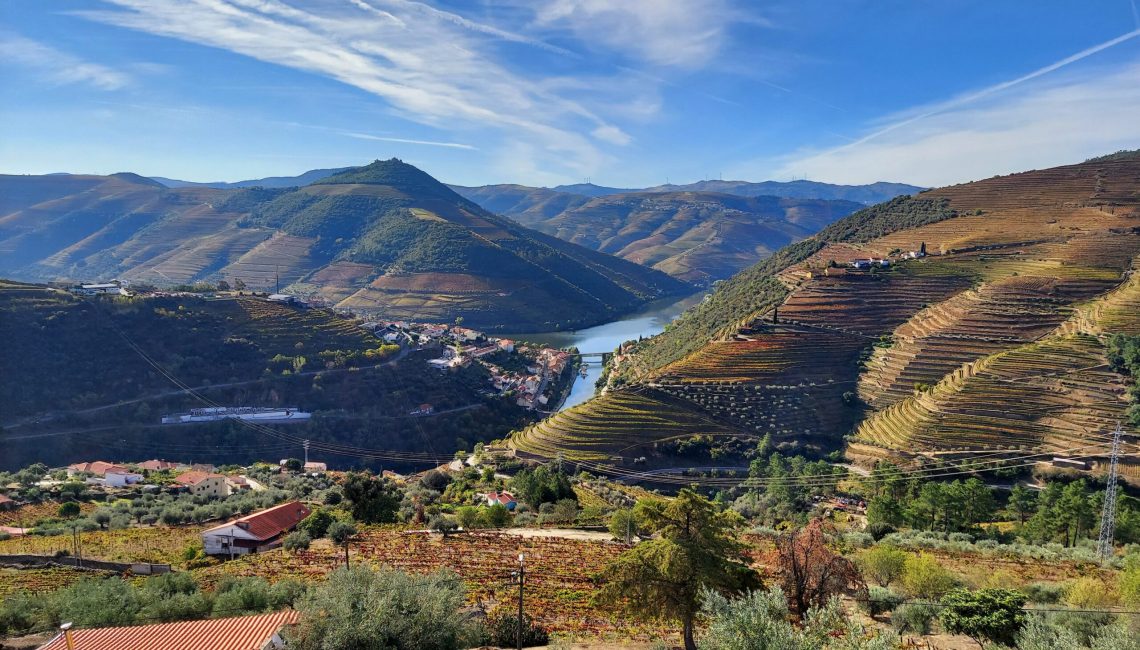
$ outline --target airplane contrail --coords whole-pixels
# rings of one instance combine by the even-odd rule
[[[848,149],[862,144],[890,132],[924,119],[970,103],[1020,84],[1042,76],[1095,54],[1140,36],[1140,27],[1134,30],[1110,40],[1088,48],[1070,56],[1011,80],[999,83],[969,94],[937,104],[928,110],[906,119],[891,124],[850,143],[832,150],[834,152]],[[1136,0],[1132,0],[1134,9]]]

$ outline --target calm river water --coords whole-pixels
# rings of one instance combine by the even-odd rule
[[[646,308],[622,319],[585,329],[569,332],[522,333],[500,336],[519,339],[559,348],[575,346],[583,353],[612,352],[624,341],[634,340],[641,336],[648,337],[661,332],[665,326],[689,307],[700,301],[705,294],[701,293],[679,300],[670,299],[647,304]],[[602,367],[600,357],[583,360],[588,374],[584,378],[579,376],[562,408],[567,408],[583,402],[595,394],[595,383],[600,376]]]

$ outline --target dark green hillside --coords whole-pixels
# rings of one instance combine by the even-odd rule
[[[705,345],[708,341],[722,336],[749,317],[767,310],[783,301],[789,291],[776,277],[780,271],[809,257],[828,243],[849,242],[864,242],[890,233],[939,221],[957,216],[957,212],[949,208],[946,200],[904,196],[861,210],[826,227],[813,237],[790,245],[718,286],[708,299],[684,313],[666,332],[643,343],[639,350],[642,360],[651,368],[659,367],[681,358]]]
[[[526,422],[526,412],[508,401],[479,394],[487,386],[486,371],[477,365],[441,375],[425,363],[439,351],[415,352],[407,356],[330,311],[301,309],[256,299],[206,300],[195,298],[78,298],[61,291],[4,281],[0,288],[0,381],[2,470],[46,459],[55,464],[99,457],[173,456],[181,450],[217,448],[218,460],[250,460],[274,455],[282,442],[233,422],[186,427],[158,425],[160,415],[208,405],[178,389],[171,378],[192,387],[209,402],[229,406],[294,406],[317,414],[310,423],[282,426],[281,431],[317,441],[370,448],[429,452],[436,447],[447,450],[498,437]],[[426,419],[406,417],[409,411],[426,402],[439,411],[460,410]],[[355,463],[360,459],[340,458],[339,463]]]

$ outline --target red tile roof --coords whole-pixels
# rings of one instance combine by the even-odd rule
[[[221,475],[200,471],[188,471],[181,474],[175,478],[176,482],[183,485],[190,486],[196,485],[204,480],[211,478],[225,478]]]
[[[128,627],[73,629],[71,634],[76,650],[257,650],[283,627],[297,622],[298,614],[291,609],[270,614]],[[60,634],[39,650],[66,650],[66,640]]]
[[[300,502],[289,502],[234,520],[202,532],[207,535],[213,531],[233,525],[243,529],[259,540],[267,540],[292,529],[311,513],[310,509]]]
[[[149,460],[138,464],[139,468],[150,470],[161,470],[177,468],[179,464],[163,460]]]
[[[82,472],[87,472],[99,476],[104,476],[109,471],[116,473],[130,473],[129,469],[125,467],[104,461],[96,461],[87,463],[78,463],[70,465],[69,469]]]
[[[512,493],[504,491],[502,492],[491,492],[487,494],[488,500],[495,501],[504,505],[508,505],[509,503],[516,502],[516,500]]]

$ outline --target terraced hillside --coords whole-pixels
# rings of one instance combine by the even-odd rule
[[[689,282],[704,285],[728,277],[787,244],[810,235],[831,222],[863,206],[851,201],[779,198],[774,196],[744,197],[709,192],[635,193],[609,195],[591,199],[543,190],[541,200],[532,193],[524,198],[501,192],[489,197],[490,204],[504,208],[503,212],[524,225],[580,245],[652,267]],[[484,196],[484,192],[470,192],[475,201]],[[520,210],[528,199],[535,203]],[[567,195],[570,200],[556,200]]]
[[[1140,257],[1140,155],[1123,156],[933,190],[857,212],[731,279],[657,338],[636,345],[614,372],[617,387],[582,407],[601,412],[627,391],[647,386],[669,398],[670,412],[683,405],[688,418],[708,416],[742,436],[765,432],[788,442],[830,448],[843,446],[843,435],[853,434],[851,452],[857,459],[912,454],[956,455],[983,452],[1009,456],[1052,453],[1095,459],[1104,452],[1105,436],[1129,407],[1124,378],[1109,367],[1104,351],[1109,334],[1140,332],[1140,282],[1133,273]],[[599,454],[625,443],[621,426],[578,429],[575,419],[558,416],[543,424],[544,449],[572,454],[587,446]],[[851,260],[889,259],[890,265],[855,270]],[[688,434],[688,428],[662,424],[659,439]],[[532,446],[530,430],[515,437],[518,448]]]
[[[654,299],[691,293],[692,287],[655,270],[558,240],[481,209],[418,169],[393,159],[333,174],[304,187],[220,189],[198,186],[173,189],[135,175],[91,176],[0,177],[0,274],[23,280],[99,280],[113,277],[165,286],[204,280],[240,280],[252,290],[275,290],[277,285],[345,308],[411,320],[451,321],[459,316],[474,327],[534,331],[583,326],[609,320]]]

